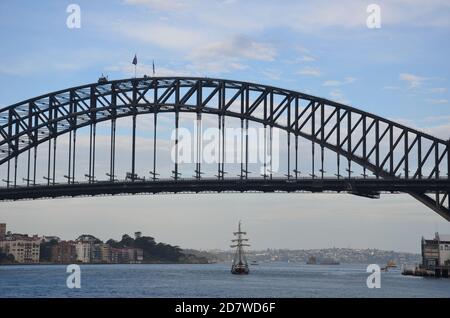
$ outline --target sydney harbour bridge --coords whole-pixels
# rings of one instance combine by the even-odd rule
[[[144,77],[109,81],[103,78],[96,83],[70,88],[36,97],[0,109],[0,171],[1,175],[0,200],[15,200],[99,195],[161,193],[238,192],[327,192],[348,193],[369,198],[379,198],[381,193],[407,193],[450,222],[450,142],[367,112],[333,101],[285,89],[245,82],[210,78],[178,77]],[[222,137],[219,143],[219,158],[211,175],[198,155],[189,175],[181,173],[183,166],[176,156],[171,165],[169,177],[163,178],[157,164],[161,145],[157,145],[157,127],[168,126],[179,129],[181,115],[190,114],[200,122],[206,117],[214,119]],[[273,129],[283,132],[284,143],[282,172],[276,173],[269,169],[259,176],[249,163],[249,149],[248,130],[250,125],[258,125],[269,131],[267,148],[271,148]],[[241,133],[240,161],[237,174],[229,174],[225,157],[225,144],[224,131],[231,121],[239,126]],[[137,150],[137,141],[141,135],[138,123],[139,116],[151,116],[152,141],[145,146],[152,152],[143,158]],[[125,153],[129,158],[126,173],[117,172],[117,160]],[[131,122],[128,134],[118,136],[119,121],[126,118]],[[118,137],[128,139],[130,147],[127,151],[117,151]],[[100,142],[109,156],[101,165],[97,162]],[[82,133],[88,151],[80,156]],[[176,154],[179,141],[177,134],[173,142]],[[108,136],[99,140],[99,130]],[[146,167],[138,172],[137,163]]]

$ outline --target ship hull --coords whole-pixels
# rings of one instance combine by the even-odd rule
[[[231,269],[231,273],[237,275],[245,275],[249,274],[249,268],[244,266],[233,266]]]

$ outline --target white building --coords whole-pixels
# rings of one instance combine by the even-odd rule
[[[101,243],[101,241],[95,237],[88,234],[84,234],[79,236],[76,240],[76,256],[77,262],[86,263],[97,262],[101,262],[100,251],[97,245]]]
[[[450,266],[450,235],[443,235],[435,232],[435,236],[433,239],[429,240],[422,238],[422,263],[425,268],[434,268],[437,266]]]
[[[444,235],[436,233],[436,239],[438,240],[439,244],[439,265],[450,265],[450,235]]]
[[[90,263],[91,259],[91,243],[87,242],[82,242],[80,241],[76,243],[76,258],[77,262],[86,263]]]

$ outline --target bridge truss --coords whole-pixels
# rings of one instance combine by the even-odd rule
[[[407,193],[450,221],[449,198],[450,142],[435,137],[364,111],[329,100],[275,87],[222,79],[173,77],[167,78],[146,77],[112,81],[103,81],[46,94],[0,109],[0,167],[4,173],[4,186],[0,188],[0,200],[100,194],[222,191],[314,191],[329,191],[348,192],[369,197],[378,197],[380,192]],[[158,179],[156,133],[159,115],[167,113],[174,113],[174,127],[179,129],[180,113],[193,113],[200,122],[205,115],[217,115],[217,126],[223,135],[229,117],[240,121],[242,145],[240,173],[236,179],[225,175],[225,137],[221,139],[219,147],[220,154],[214,179],[203,177],[201,158],[197,157],[193,180],[182,178],[177,157],[173,163],[172,180]],[[286,169],[283,177],[275,176],[270,169],[259,179],[250,177],[248,154],[249,150],[248,137],[249,122],[259,124],[269,131],[269,149],[273,129],[285,131],[287,148]],[[152,164],[149,179],[140,178],[136,172],[136,121],[138,115],[153,114],[154,139]],[[116,180],[116,148],[117,120],[128,116],[132,120],[130,172],[125,180]],[[97,125],[103,122],[110,123],[109,168],[106,179],[99,181],[96,166]],[[89,151],[88,168],[85,174],[87,180],[81,181],[76,179],[77,159],[77,132],[83,128],[89,129]],[[63,146],[67,148],[66,183],[57,182],[57,150]],[[38,148],[45,148],[46,173],[44,185],[37,180]],[[311,157],[309,174],[300,171],[299,153],[309,151]],[[325,163],[325,150],[335,154],[335,164],[331,167]],[[300,138],[312,144],[308,150],[300,146]],[[57,141],[64,134],[69,142],[60,146]],[[362,175],[354,176],[354,166],[362,167]],[[25,169],[19,169],[19,158],[25,165]],[[173,144],[178,147],[178,135]]]

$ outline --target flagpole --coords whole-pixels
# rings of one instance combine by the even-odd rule
[[[132,64],[134,64],[134,78],[138,77],[137,76],[137,56],[136,53],[133,59]]]

